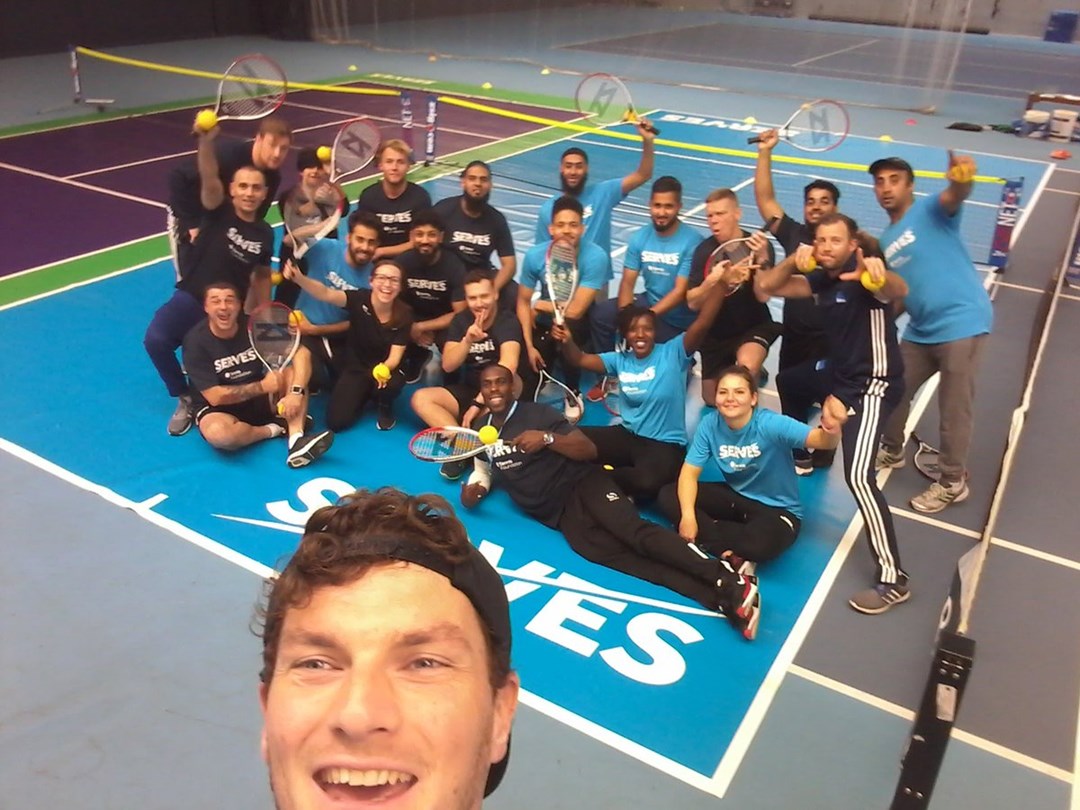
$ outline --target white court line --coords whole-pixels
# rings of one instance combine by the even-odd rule
[[[833,51],[797,62],[792,64],[791,67],[800,67],[822,59],[859,49],[879,42],[879,39],[872,39],[851,46]]]
[[[991,544],[1003,548],[1073,570],[1080,571],[1080,561],[1074,560],[1037,549],[1012,542],[998,537],[991,538]]]
[[[89,191],[98,192],[111,196],[163,209],[167,208],[165,204],[121,192],[95,186],[34,170],[5,163],[0,163],[0,167],[14,172],[84,189]]]
[[[141,160],[124,163],[73,174],[65,176],[64,179],[69,180],[92,176],[98,174],[140,166],[195,154],[195,150],[188,150],[186,151],[147,158]]]
[[[1064,190],[1065,189],[1048,188],[1047,191],[1051,193],[1066,195],[1071,196],[1080,196],[1080,191]]]
[[[951,733],[952,737],[973,747],[1033,771],[1041,775],[1069,784],[1073,782],[1073,775],[1065,770],[961,729],[954,727]],[[789,672],[807,681],[907,721],[914,721],[915,712],[892,702],[850,686],[821,674],[793,664]]]
[[[121,192],[95,186],[34,170],[5,163],[0,163],[0,167],[14,172],[80,188],[155,207],[165,209],[165,204]]]
[[[923,514],[895,506],[890,506],[890,512],[896,516],[901,517],[950,532],[970,539],[978,540],[981,536],[980,532],[961,527]]]
[[[124,268],[105,274],[99,275],[53,289],[0,306],[0,312],[50,297],[82,287],[129,273],[143,268],[163,260],[168,256],[160,256],[133,266]]]
[[[0,278],[0,286],[8,280],[53,267],[103,254],[112,251],[121,249],[141,242],[166,236],[168,232],[162,231],[161,232],[140,237],[124,242],[90,251],[67,258],[62,259],[11,273]],[[160,258],[164,258],[169,254],[163,254]]]
[[[192,530],[178,522],[158,514],[144,504],[152,501],[159,502],[167,496],[160,493],[142,502],[133,501],[104,486],[92,482],[4,438],[0,438],[0,449],[63,481],[100,497],[111,504],[131,511],[143,519],[220,558],[236,565],[264,579],[275,574],[272,569]]]

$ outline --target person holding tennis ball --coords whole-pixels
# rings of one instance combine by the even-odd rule
[[[392,404],[407,383],[400,367],[409,339],[413,318],[411,309],[399,300],[403,279],[402,269],[393,262],[385,261],[373,267],[370,289],[336,289],[302,274],[292,261],[285,265],[284,274],[310,296],[347,312],[349,325],[345,350],[340,358],[340,373],[332,389],[327,410],[327,423],[336,433],[356,424],[369,401],[376,402],[378,430],[391,430],[396,423]]]
[[[857,224],[848,217],[835,212],[819,219],[813,247],[803,245],[772,269],[759,269],[754,284],[763,293],[789,298],[813,296],[824,317],[831,352],[823,363],[801,366],[807,370],[800,378],[785,378],[785,414],[790,403],[808,411],[816,401],[822,404],[821,427],[829,432],[841,428],[845,478],[864,520],[869,547],[877,565],[875,583],[852,596],[848,603],[859,612],[875,615],[911,598],[907,575],[901,566],[891,512],[876,482],[874,455],[883,426],[904,395],[903,361],[898,346],[893,301],[907,295],[907,284],[879,258],[865,255],[857,237]]]
[[[915,198],[912,166],[896,156],[876,161],[869,167],[878,201],[891,220],[880,237],[888,261],[909,285],[904,307],[910,316],[901,344],[907,394],[885,425],[877,462],[879,468],[899,468],[905,464],[904,431],[911,397],[935,372],[941,372],[938,396],[941,449],[941,478],[910,501],[913,510],[933,514],[968,498],[967,458],[973,432],[975,382],[984,346],[992,327],[993,316],[990,298],[960,236],[961,206],[971,192],[977,168],[973,158],[949,151],[946,177],[948,184],[939,194]]]

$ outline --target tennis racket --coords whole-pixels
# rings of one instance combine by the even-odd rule
[[[754,263],[755,258],[749,244],[752,237],[742,237],[726,241],[718,245],[707,258],[704,271],[706,277],[726,263],[747,270],[747,276],[744,280],[729,285],[725,294],[729,296],[738,291],[760,265]]]
[[[300,343],[300,334],[293,319],[293,310],[279,302],[271,302],[260,307],[248,316],[248,331],[250,343],[256,354],[269,371],[280,371],[289,365]]]
[[[490,448],[503,445],[501,439],[492,444],[484,444],[478,431],[459,426],[445,426],[428,428],[414,435],[409,443],[409,450],[417,459],[433,462],[444,462],[464,460],[478,455]]]
[[[629,89],[618,77],[605,73],[595,73],[587,76],[579,83],[575,96],[577,110],[582,117],[599,126],[607,126],[625,123],[637,124],[640,119],[635,109]],[[646,122],[645,129],[655,135],[660,135],[660,130]]]
[[[325,183],[311,192],[299,185],[290,190],[282,204],[282,215],[288,243],[293,247],[292,257],[294,261],[299,261],[314,244],[337,228],[346,204],[345,197],[339,188],[329,183]]]
[[[913,432],[909,438],[918,445],[914,457],[914,464],[917,470],[928,479],[936,481],[940,479],[941,474],[940,465],[940,450],[922,440]]]
[[[331,183],[337,183],[345,178],[354,176],[371,164],[374,159],[381,141],[380,130],[366,118],[358,118],[347,122],[338,130],[331,151],[331,160],[332,166],[330,179]]]
[[[838,102],[826,99],[819,99],[802,104],[779,130],[779,137],[789,143],[792,147],[809,152],[825,152],[836,148],[846,139],[850,128],[850,120],[845,107]],[[748,139],[749,145],[761,142],[761,136],[755,136]]]
[[[539,372],[538,381],[534,395],[534,401],[539,402],[557,403],[561,405],[565,403],[576,407],[578,413],[584,414],[584,403],[580,394],[574,391],[565,384],[549,373],[546,368],[541,368]],[[572,424],[576,424],[577,420],[569,420]]]
[[[284,72],[276,62],[260,53],[240,57],[232,62],[226,70],[219,84],[218,95],[214,110],[218,120],[255,120],[268,116],[279,108],[286,98],[287,82]]]
[[[618,388],[614,388],[604,390],[603,404],[608,413],[616,417],[621,417],[621,393]]]
[[[576,291],[579,277],[577,265],[577,249],[568,240],[553,240],[549,246],[545,257],[544,280],[548,295],[554,309],[554,322],[559,325],[565,325],[565,312]]]

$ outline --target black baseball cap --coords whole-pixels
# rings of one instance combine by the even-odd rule
[[[446,577],[452,585],[469,599],[488,631],[495,658],[509,661],[511,649],[511,626],[508,600],[502,578],[476,547],[470,545],[464,558],[454,563],[415,540],[394,535],[372,534],[359,541],[356,556],[413,563]],[[506,755],[498,762],[490,766],[484,792],[485,797],[493,793],[500,783],[508,766],[509,744],[508,738]]]
[[[879,159],[875,161],[869,166],[868,171],[872,176],[876,176],[877,172],[888,169],[903,171],[907,173],[910,178],[914,178],[914,172],[912,166],[905,160],[899,157],[894,156]]]
[[[323,162],[319,160],[317,153],[317,148],[304,148],[299,151],[297,155],[296,162],[297,170],[302,171],[313,168],[323,168]]]

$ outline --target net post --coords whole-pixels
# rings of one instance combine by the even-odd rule
[[[402,138],[414,155],[415,149],[413,129],[413,124],[412,95],[411,91],[406,89],[401,91],[400,99],[401,105],[401,120]]]
[[[424,161],[424,166],[431,166],[435,158],[438,108],[438,97],[434,94],[427,95],[426,110],[425,160]]]
[[[972,667],[974,662],[975,644],[973,639],[944,628],[939,633],[939,642],[902,764],[901,775],[889,810],[922,810],[928,807]]]
[[[69,44],[70,69],[73,87],[73,103],[77,105],[82,103],[83,99],[78,57],[76,46]]]
[[[995,228],[987,264],[995,268],[995,273],[1002,273],[1006,268],[1011,247],[1012,237],[1018,220],[1023,188],[1024,177],[1006,180],[1004,185],[995,221]]]

